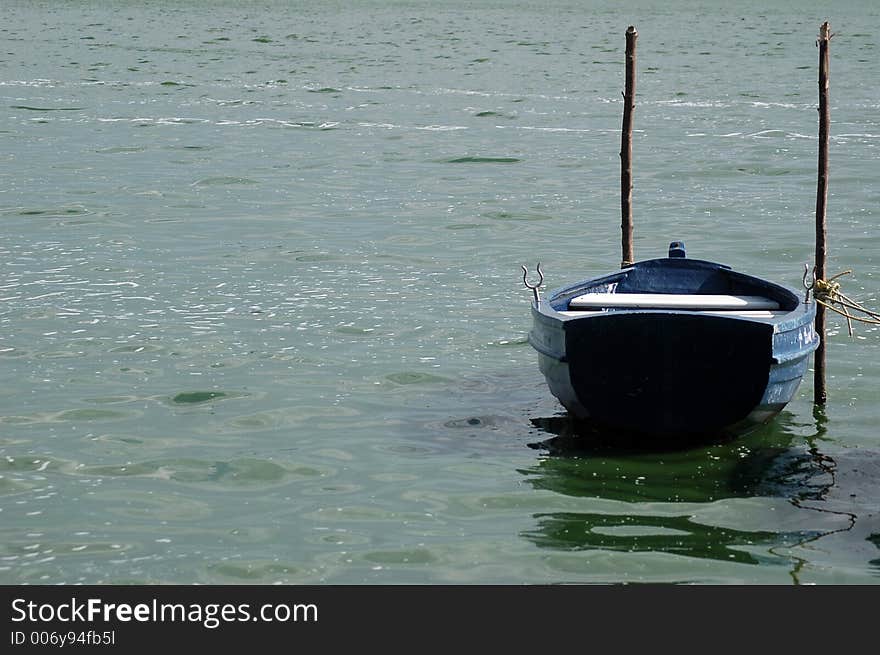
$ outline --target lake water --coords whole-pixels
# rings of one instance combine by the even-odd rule
[[[0,583],[196,583],[439,584],[625,582],[877,584],[880,573],[880,329],[859,324],[852,339],[837,316],[829,319],[829,405],[814,413],[811,378],[773,424],[735,441],[676,451],[597,449],[577,437],[545,385],[526,337],[532,319],[519,265],[542,261],[549,289],[619,265],[619,159],[624,33],[630,23],[640,30],[634,154],[635,257],[663,257],[669,240],[683,239],[691,257],[719,261],[795,288],[812,257],[817,131],[816,35],[823,19],[832,22],[831,85],[830,271],[852,268],[843,291],[876,308],[880,302],[880,189],[880,6],[870,1],[829,4],[813,13],[785,0],[732,3],[700,12],[687,2],[499,2],[7,2],[0,31],[0,139]]]

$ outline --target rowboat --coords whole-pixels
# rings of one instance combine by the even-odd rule
[[[667,257],[637,262],[612,273],[559,288],[542,299],[535,285],[528,284],[524,268],[523,282],[534,291],[529,342],[538,353],[540,369],[551,391],[572,417],[598,427],[651,437],[742,434],[772,419],[791,401],[807,368],[809,356],[820,344],[814,325],[817,304],[778,284],[733,270],[724,264],[688,258],[682,241],[671,242]]]

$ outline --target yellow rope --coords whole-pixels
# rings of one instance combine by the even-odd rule
[[[813,286],[816,301],[825,307],[845,317],[847,321],[849,334],[853,336],[853,321],[874,325],[880,325],[880,314],[864,307],[841,292],[841,286],[837,279],[845,275],[852,274],[851,269],[840,273],[826,280],[816,279]],[[864,315],[862,317],[851,312],[857,312]]]

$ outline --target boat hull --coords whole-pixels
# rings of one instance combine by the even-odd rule
[[[819,343],[813,327],[816,305],[802,303],[792,295],[779,297],[789,305],[784,311],[739,315],[735,313],[664,310],[622,310],[579,313],[565,310],[567,301],[582,290],[614,288],[604,279],[597,284],[589,281],[561,290],[546,300],[532,304],[533,327],[528,339],[539,355],[539,365],[550,389],[572,416],[604,428],[654,436],[725,434],[741,434],[772,419],[792,399],[807,368],[809,356]]]

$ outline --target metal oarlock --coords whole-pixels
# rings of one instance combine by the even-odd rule
[[[539,291],[539,287],[544,283],[544,276],[542,271],[540,262],[538,261],[536,269],[539,276],[539,281],[534,285],[529,283],[527,279],[528,273],[528,268],[524,265],[521,266],[523,272],[523,282],[525,287],[532,290],[536,304],[540,302]]]
[[[816,279],[816,270],[813,266],[812,275],[812,280],[808,285],[808,279],[810,276],[810,268],[808,263],[804,263],[804,273],[802,281],[803,286],[806,290],[804,303],[809,303],[811,293],[815,287]]]

